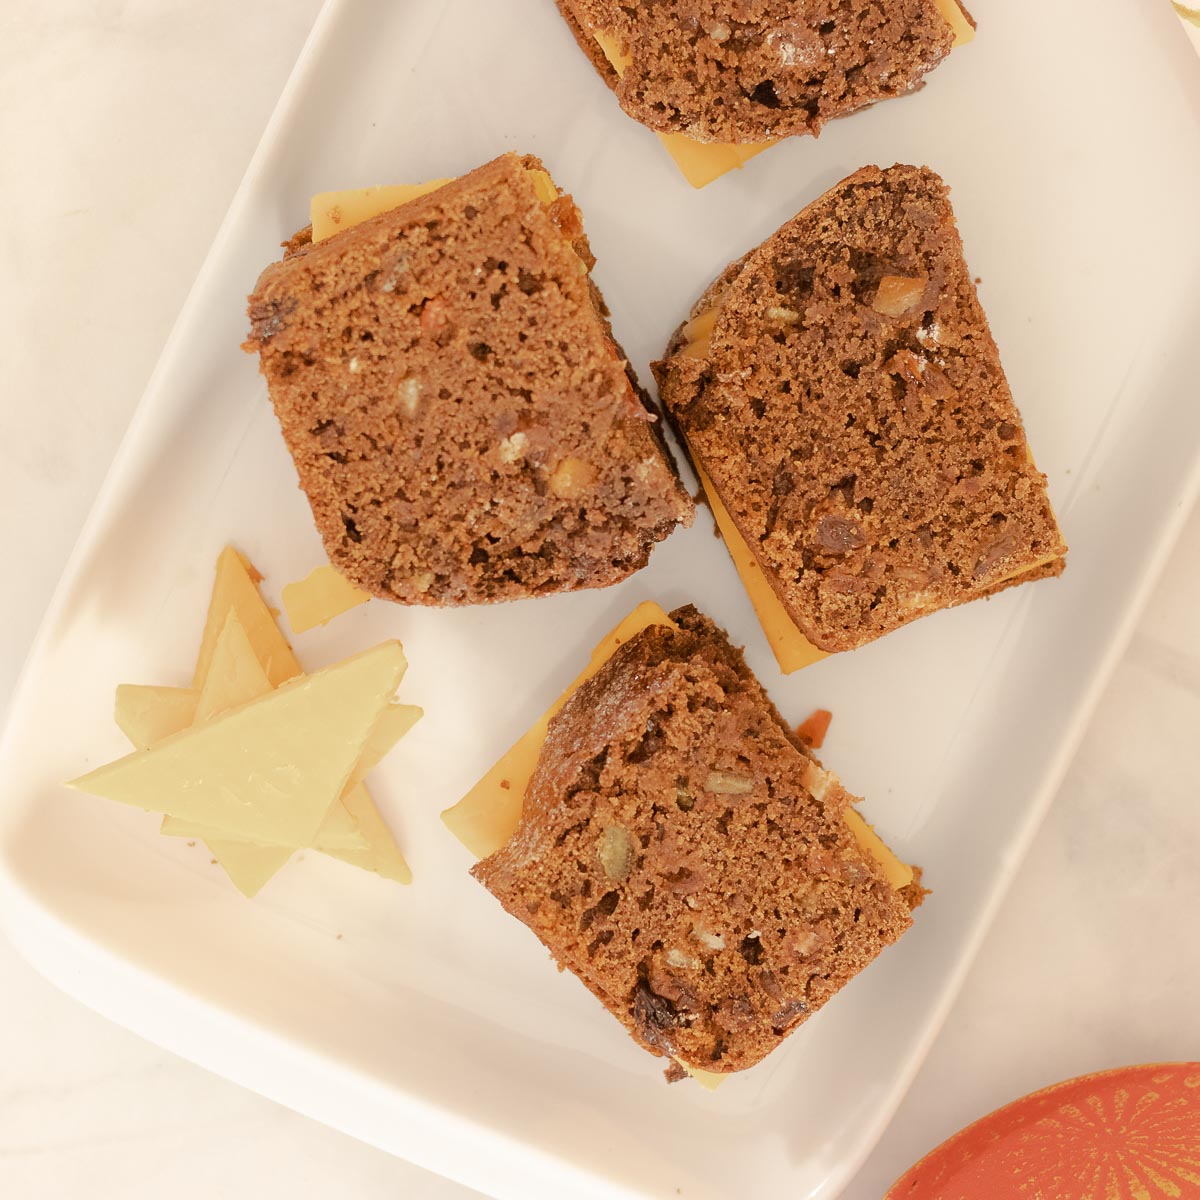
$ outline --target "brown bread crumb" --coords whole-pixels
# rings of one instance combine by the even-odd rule
[[[716,313],[708,349],[689,354],[683,325],[654,369],[666,407],[797,626],[817,646],[830,652],[855,648],[920,616],[1061,571],[1066,549],[1047,496],[1045,476],[1034,465],[994,341],[967,270],[947,188],[927,167],[864,168],[825,194],[716,279],[691,314]],[[889,283],[885,305],[878,304],[880,288],[886,280],[921,281],[920,293],[895,312],[902,285]]]
[[[725,0],[664,0],[632,6],[619,0],[555,0],[581,46],[631,117],[657,131],[681,133],[700,142],[754,143],[790,135],[819,134],[823,123],[884,99],[905,95],[921,87],[924,76],[944,59],[954,44],[954,34],[934,0],[819,0],[800,5],[791,0],[747,0],[732,6]],[[631,63],[619,76],[601,49],[593,33],[604,32],[628,53]]]
[[[411,604],[450,605],[497,601],[615,583],[645,565],[652,546],[694,514],[662,439],[655,414],[613,338],[602,299],[586,271],[593,260],[571,197],[561,195],[548,207],[538,197],[530,171],[545,169],[537,159],[509,154],[432,193],[315,244],[303,233],[287,243],[285,258],[264,270],[249,303],[252,330],[245,348],[259,353],[262,373],[330,560],[347,578],[376,596]]]
[[[894,891],[850,832],[841,814],[852,799],[787,727],[738,652],[711,621],[689,606],[670,614],[681,628],[650,627],[621,647],[595,677],[576,691],[552,723],[528,789],[519,827],[506,847],[477,864],[472,873],[545,943],[561,966],[574,972],[648,1050],[715,1073],[742,1069],[760,1060],[907,929],[923,890]]]

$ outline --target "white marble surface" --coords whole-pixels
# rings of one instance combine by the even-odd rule
[[[41,613],[140,392],[314,16],[320,0],[42,0],[35,5],[0,2],[0,302],[0,541],[7,553],[0,579],[0,714]],[[1200,958],[1194,932],[1200,905],[1200,790],[1192,758],[1200,716],[1200,514],[1194,514],[1103,700],[1079,756],[940,1037],[895,1120],[846,1197],[875,1200],[899,1171],[963,1124],[1010,1098],[1062,1077],[1123,1063],[1197,1056],[1200,1039]],[[345,1196],[456,1200],[466,1192],[178,1061],[105,1022],[49,987],[0,941],[0,1194],[31,1200],[86,1195],[95,1200]]]

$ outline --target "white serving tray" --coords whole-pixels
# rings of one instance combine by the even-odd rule
[[[784,143],[699,194],[686,185],[651,134],[625,119],[547,0],[332,0],[323,11],[166,349],[53,603],[26,669],[0,756],[0,895],[7,932],[37,968],[83,1001],[163,1046],[290,1106],[498,1198],[834,1196],[880,1134],[938,1029],[1197,488],[1200,442],[1195,343],[1200,325],[1200,69],[1166,3],[1100,0],[1086,9],[1034,0],[974,0],[981,36],[937,71],[920,94],[831,125],[821,139]],[[538,153],[581,204],[618,335],[641,375],[709,278],[828,186],[866,162],[928,162],[951,183],[968,255],[1072,552],[1066,576],[922,621],[868,648],[781,679],[708,515],[657,549],[649,568],[615,590],[447,613],[373,604],[295,642],[313,667],[392,635],[404,640],[412,665],[401,694],[428,714],[379,772],[374,788],[412,863],[417,883],[405,890],[311,854],[286,869],[253,904],[241,899],[201,851],[158,836],[154,818],[65,790],[59,782],[126,749],[109,716],[115,683],[187,681],[218,549],[232,539],[265,571],[271,596],[323,558],[253,360],[241,352],[245,295],[282,238],[304,223],[309,193],[333,187],[456,175],[508,148]],[[760,1067],[710,1095],[690,1084],[666,1087],[656,1062],[466,874],[470,860],[437,819],[579,669],[597,636],[648,596],[669,606],[693,600],[732,631],[786,716],[798,720],[819,704],[836,713],[825,755],[900,853],[924,865],[933,894],[907,936]]]

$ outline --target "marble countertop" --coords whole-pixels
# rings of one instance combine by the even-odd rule
[[[0,149],[6,204],[0,234],[0,325],[7,384],[0,398],[0,535],[7,561],[0,587],[0,715],[47,600],[137,400],[319,6],[319,0],[44,0],[0,12]],[[892,1125],[845,1196],[850,1200],[875,1200],[902,1170],[950,1133],[1005,1101],[1061,1078],[1124,1063],[1195,1057],[1200,1040],[1200,955],[1179,952],[1200,911],[1200,808],[1192,753],[1200,718],[1200,513],[1193,514],[1093,720],[1077,760],[982,949],[951,1016]],[[0,1192],[26,1200],[87,1194],[93,1200],[281,1196],[453,1200],[473,1194],[277,1106],[141,1042],[55,991],[0,942]]]

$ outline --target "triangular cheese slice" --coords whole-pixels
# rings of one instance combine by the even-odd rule
[[[272,687],[301,674],[301,666],[275,620],[275,614],[262,597],[257,586],[262,577],[234,547],[226,547],[219,556],[208,613],[192,685],[198,689],[203,687],[219,635],[231,610],[235,612],[257,657],[262,664]]]
[[[384,758],[423,715],[423,711],[419,706],[393,703],[386,707],[364,748],[362,755],[351,776],[347,789],[361,782],[370,771]]]
[[[248,899],[252,899],[288,861],[294,852],[291,848],[265,847],[242,842],[230,841],[210,836],[204,841],[217,864],[222,868],[236,888]]]
[[[339,850],[324,848],[324,852],[349,864],[378,874],[383,877],[406,885],[412,883],[412,874],[391,833],[365,787],[360,783],[348,789],[342,796],[342,801],[367,841],[367,848]]]
[[[204,840],[210,842],[215,838],[246,845],[289,849],[311,848],[328,853],[367,849],[367,840],[345,805],[345,796],[352,785],[348,785],[339,801],[332,806],[312,840],[302,846],[288,846],[277,838],[264,834],[254,836],[234,835],[206,823],[169,816],[163,818],[159,832],[165,836]]]
[[[387,829],[362,781],[424,714],[418,706],[393,703],[386,706],[369,738],[337,804],[331,807],[312,844],[318,851],[352,861],[347,855],[372,854],[373,833],[361,826],[354,814],[370,809],[369,822],[371,829]],[[166,836],[202,838],[211,842],[211,835],[218,833],[209,826],[168,816],[163,819],[161,831]],[[255,840],[253,844],[278,845],[278,838]],[[384,850],[394,845],[388,833]]]
[[[259,698],[272,690],[269,680],[251,645],[234,608],[230,608],[218,638],[199,698],[193,724],[202,724],[230,710]],[[203,837],[209,850],[233,883],[247,898],[251,898],[287,863],[293,852],[290,847],[253,845],[215,835],[211,829],[193,826],[191,836]],[[174,832],[169,825],[178,818],[164,816],[160,832],[169,836]],[[188,830],[180,830],[177,836],[188,836]]]
[[[194,721],[199,695],[197,689],[144,685],[122,684],[117,687],[114,709],[114,720],[118,727],[137,749],[146,749],[167,737],[191,725]]]
[[[264,668],[255,654],[236,610],[230,608],[218,638],[212,659],[201,691],[194,718],[194,724],[205,723],[222,714],[267,694],[273,689]]]
[[[326,624],[336,617],[367,602],[371,595],[354,585],[329,564],[315,569],[303,580],[286,585],[282,591],[282,601],[293,633],[301,633]]]
[[[116,801],[204,823],[249,838],[278,836],[289,845],[307,845],[342,791],[381,714],[403,676],[406,664],[400,644],[391,640],[325,670],[287,684],[257,700],[86,775],[71,784],[81,790]]]
[[[234,610],[230,610],[217,642],[203,690],[197,699],[193,690],[170,689],[125,689],[126,710],[136,701],[141,703],[135,714],[142,732],[154,731],[153,738],[134,742],[144,749],[193,724],[204,722],[272,691],[265,672]],[[332,806],[315,838],[316,847],[343,850],[366,849],[367,843],[348,811],[340,803]],[[211,824],[164,816],[160,832],[166,836],[205,839],[223,867],[228,865],[216,848],[214,839],[281,849],[280,839],[272,837],[260,839],[230,838],[226,832],[212,829]],[[368,746],[376,763],[395,741],[388,739],[396,721],[390,716],[387,727],[373,732]],[[191,708],[172,694],[179,690],[192,697]],[[158,692],[167,692],[158,710],[152,706]],[[265,867],[255,862],[255,874]],[[118,689],[118,708],[121,704],[122,689]]]

